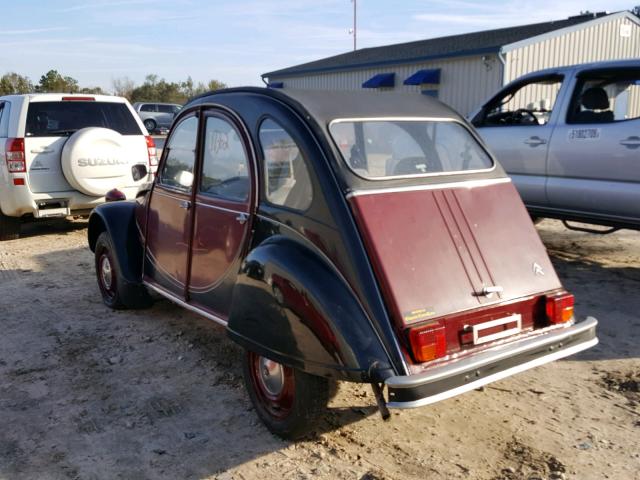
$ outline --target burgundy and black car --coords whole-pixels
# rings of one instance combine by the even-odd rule
[[[105,303],[112,308],[139,308],[151,305],[151,291],[224,326],[230,337],[244,348],[244,382],[259,416],[273,433],[293,439],[307,432],[326,405],[334,380],[370,383],[384,418],[390,408],[418,407],[436,402],[525,370],[578,352],[597,344],[595,319],[574,320],[574,298],[561,284],[515,187],[467,122],[449,108],[432,99],[380,94],[278,91],[273,89],[245,88],[218,91],[195,98],[180,111],[169,134],[154,183],[140,192],[136,201],[115,201],[97,207],[89,219],[89,246],[94,251],[98,284]],[[135,177],[144,175],[144,166],[136,166]]]

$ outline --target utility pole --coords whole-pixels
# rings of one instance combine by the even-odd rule
[[[353,27],[351,31],[353,35],[353,50],[355,51],[357,48],[357,0],[351,0],[353,4]]]

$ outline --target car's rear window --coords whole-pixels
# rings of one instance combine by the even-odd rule
[[[338,120],[331,123],[330,132],[346,163],[353,172],[362,177],[370,179],[381,179],[483,170],[493,168],[493,162],[491,158],[472,135],[466,127],[454,121],[410,120],[386,120]]]
[[[112,129],[123,135],[142,135],[142,132],[130,111],[124,103],[89,101],[54,101],[52,102],[30,102],[28,109],[25,136],[35,137],[52,136],[67,136],[82,128],[89,127],[100,127]]]

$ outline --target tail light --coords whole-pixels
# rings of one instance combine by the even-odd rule
[[[25,147],[24,142],[24,138],[9,138],[6,142],[5,150],[6,152],[6,162],[9,173],[21,173],[26,172]]]
[[[145,136],[147,146],[149,162],[149,166],[157,166],[158,164],[157,152],[154,140],[151,136]]]
[[[553,324],[559,324],[568,322],[573,318],[574,310],[574,296],[569,293],[565,292],[559,294],[546,296],[546,312],[549,322]]]
[[[447,346],[444,326],[438,323],[435,323],[424,326],[413,328],[409,330],[409,340],[414,359],[419,362],[427,362],[445,356]]]

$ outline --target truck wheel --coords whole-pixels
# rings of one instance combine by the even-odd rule
[[[321,414],[326,408],[330,391],[330,383],[328,379],[311,375],[296,369],[278,363],[250,351],[246,351],[243,367],[244,381],[251,400],[259,417],[271,432],[285,439],[296,439],[310,432]]]
[[[11,240],[18,239],[20,234],[20,219],[16,217],[12,217],[6,216],[0,211],[0,241]]]
[[[151,298],[143,285],[137,285],[127,281],[122,275],[114,251],[113,245],[109,234],[105,231],[100,234],[97,240],[95,248],[95,265],[98,284],[104,303],[109,307],[113,309],[140,308],[146,308],[151,306],[152,302]]]
[[[145,119],[143,123],[149,134],[152,134],[156,129],[157,125],[155,121],[151,119]]]

